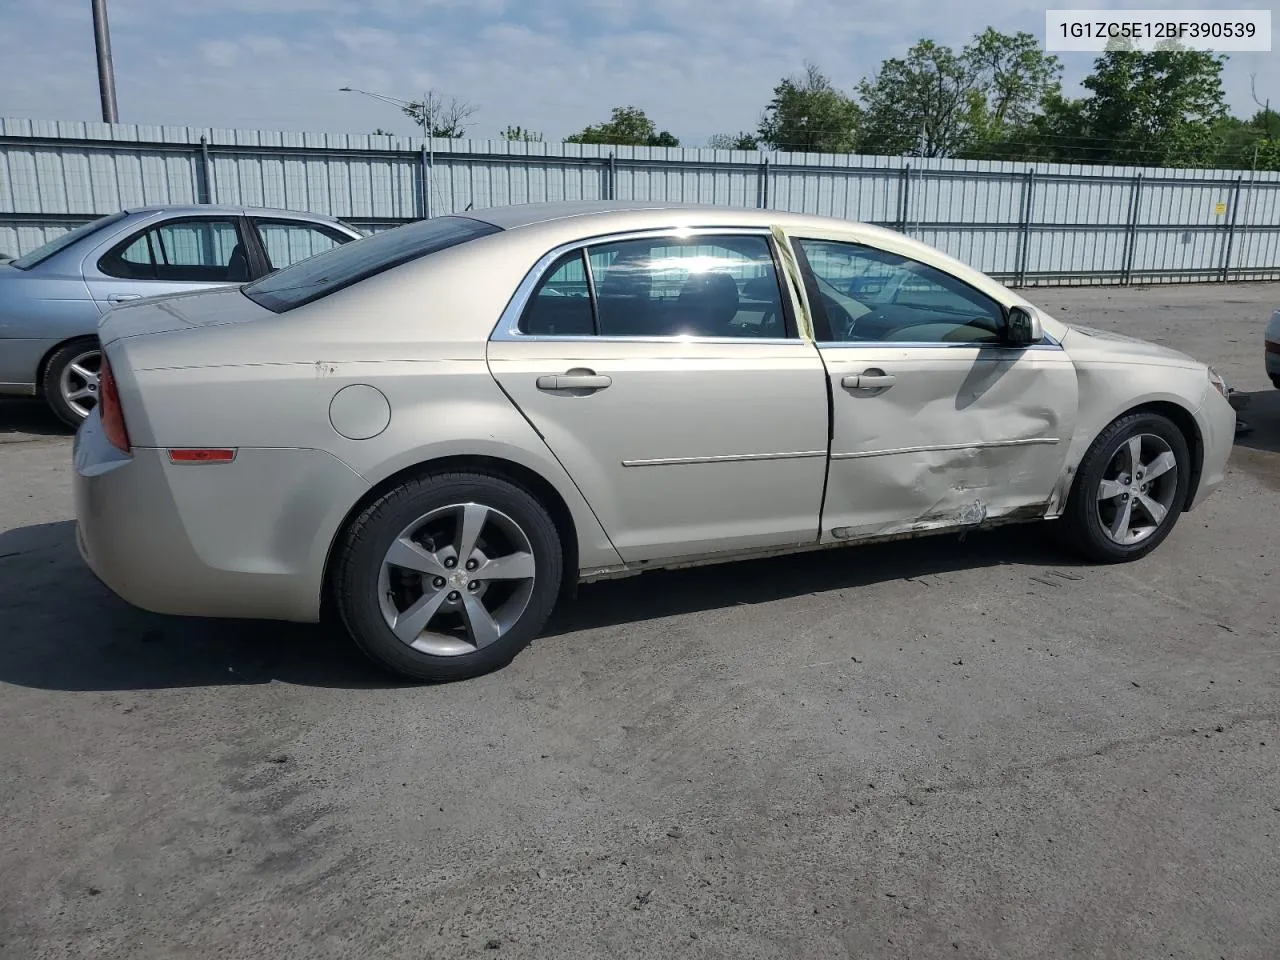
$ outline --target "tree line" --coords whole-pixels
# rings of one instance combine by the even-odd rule
[[[706,144],[714,148],[805,152],[1184,167],[1280,169],[1280,115],[1253,95],[1259,109],[1246,119],[1229,114],[1221,81],[1226,56],[1168,46],[1145,53],[1119,41],[1099,56],[1083,83],[1085,95],[1071,98],[1062,92],[1062,62],[1041,49],[1038,39],[1025,31],[1008,35],[989,27],[958,50],[923,38],[902,57],[884,60],[877,72],[846,92],[836,88],[817,64],[807,64],[803,73],[779,81],[754,130],[716,134]],[[680,146],[680,139],[651,120],[642,108],[629,105],[612,108],[610,118],[566,137],[564,142],[635,146]],[[432,106],[431,128],[436,136],[460,136],[473,107],[437,100]],[[542,133],[511,125],[500,135],[507,140],[541,142]],[[423,122],[409,107],[404,112]]]

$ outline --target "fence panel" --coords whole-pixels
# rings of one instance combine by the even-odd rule
[[[297,209],[334,215],[372,233],[419,218],[495,206],[565,200],[618,199],[762,207],[863,221],[898,229],[1004,280],[1029,283],[1109,283],[1280,278],[1280,172],[1171,170],[905,158],[441,140],[358,135],[0,120],[0,253],[19,255],[96,216],[139,205],[212,203]]]

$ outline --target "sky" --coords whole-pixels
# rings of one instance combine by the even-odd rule
[[[712,133],[753,130],[775,84],[812,60],[845,92],[923,36],[958,47],[987,26],[1043,36],[1045,4],[1016,0],[452,0],[108,0],[121,122],[360,133],[380,127],[405,136],[418,129],[393,107],[337,88],[347,85],[410,100],[429,88],[476,105],[467,133],[478,140],[494,137],[510,123],[537,130],[553,141],[607,118],[613,106],[634,104],[689,146],[701,146]],[[0,0],[0,116],[63,120],[100,120],[90,0]],[[1223,74],[1230,107],[1240,116],[1252,114],[1251,74],[1260,99],[1280,102],[1280,53],[1233,54]],[[1063,53],[1065,88],[1077,93],[1094,55]],[[1162,8],[1214,6],[1209,0],[1159,0]],[[1078,6],[1122,8],[1096,0]]]

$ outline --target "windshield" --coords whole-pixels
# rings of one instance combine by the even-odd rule
[[[126,217],[127,212],[118,213],[102,217],[64,233],[27,254],[9,262],[10,266],[25,270],[49,258],[82,238]]]
[[[499,232],[499,227],[466,217],[446,216],[416,222],[332,248],[242,287],[245,295],[268,310],[280,313],[325,297],[339,290],[392,268],[473,239]]]

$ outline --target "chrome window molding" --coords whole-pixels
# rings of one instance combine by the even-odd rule
[[[802,338],[706,337],[682,335],[660,336],[530,335],[519,331],[519,323],[529,300],[546,272],[565,254],[605,244],[633,240],[670,238],[679,239],[700,236],[762,236],[768,241],[773,237],[771,227],[725,227],[672,227],[615,233],[577,240],[558,246],[542,256],[519,284],[489,338],[493,342],[563,342],[656,343],[673,344],[683,342],[721,344],[793,345],[807,342]],[[786,277],[777,276],[781,297]]]
[[[1026,350],[1063,350],[1061,343],[1050,335],[1045,333],[1043,341],[1035,344],[1019,345],[996,343],[979,343],[932,341],[823,341],[815,344],[821,350],[846,348],[853,349],[915,349],[928,348],[951,349],[973,349],[1006,352],[1018,352]]]

